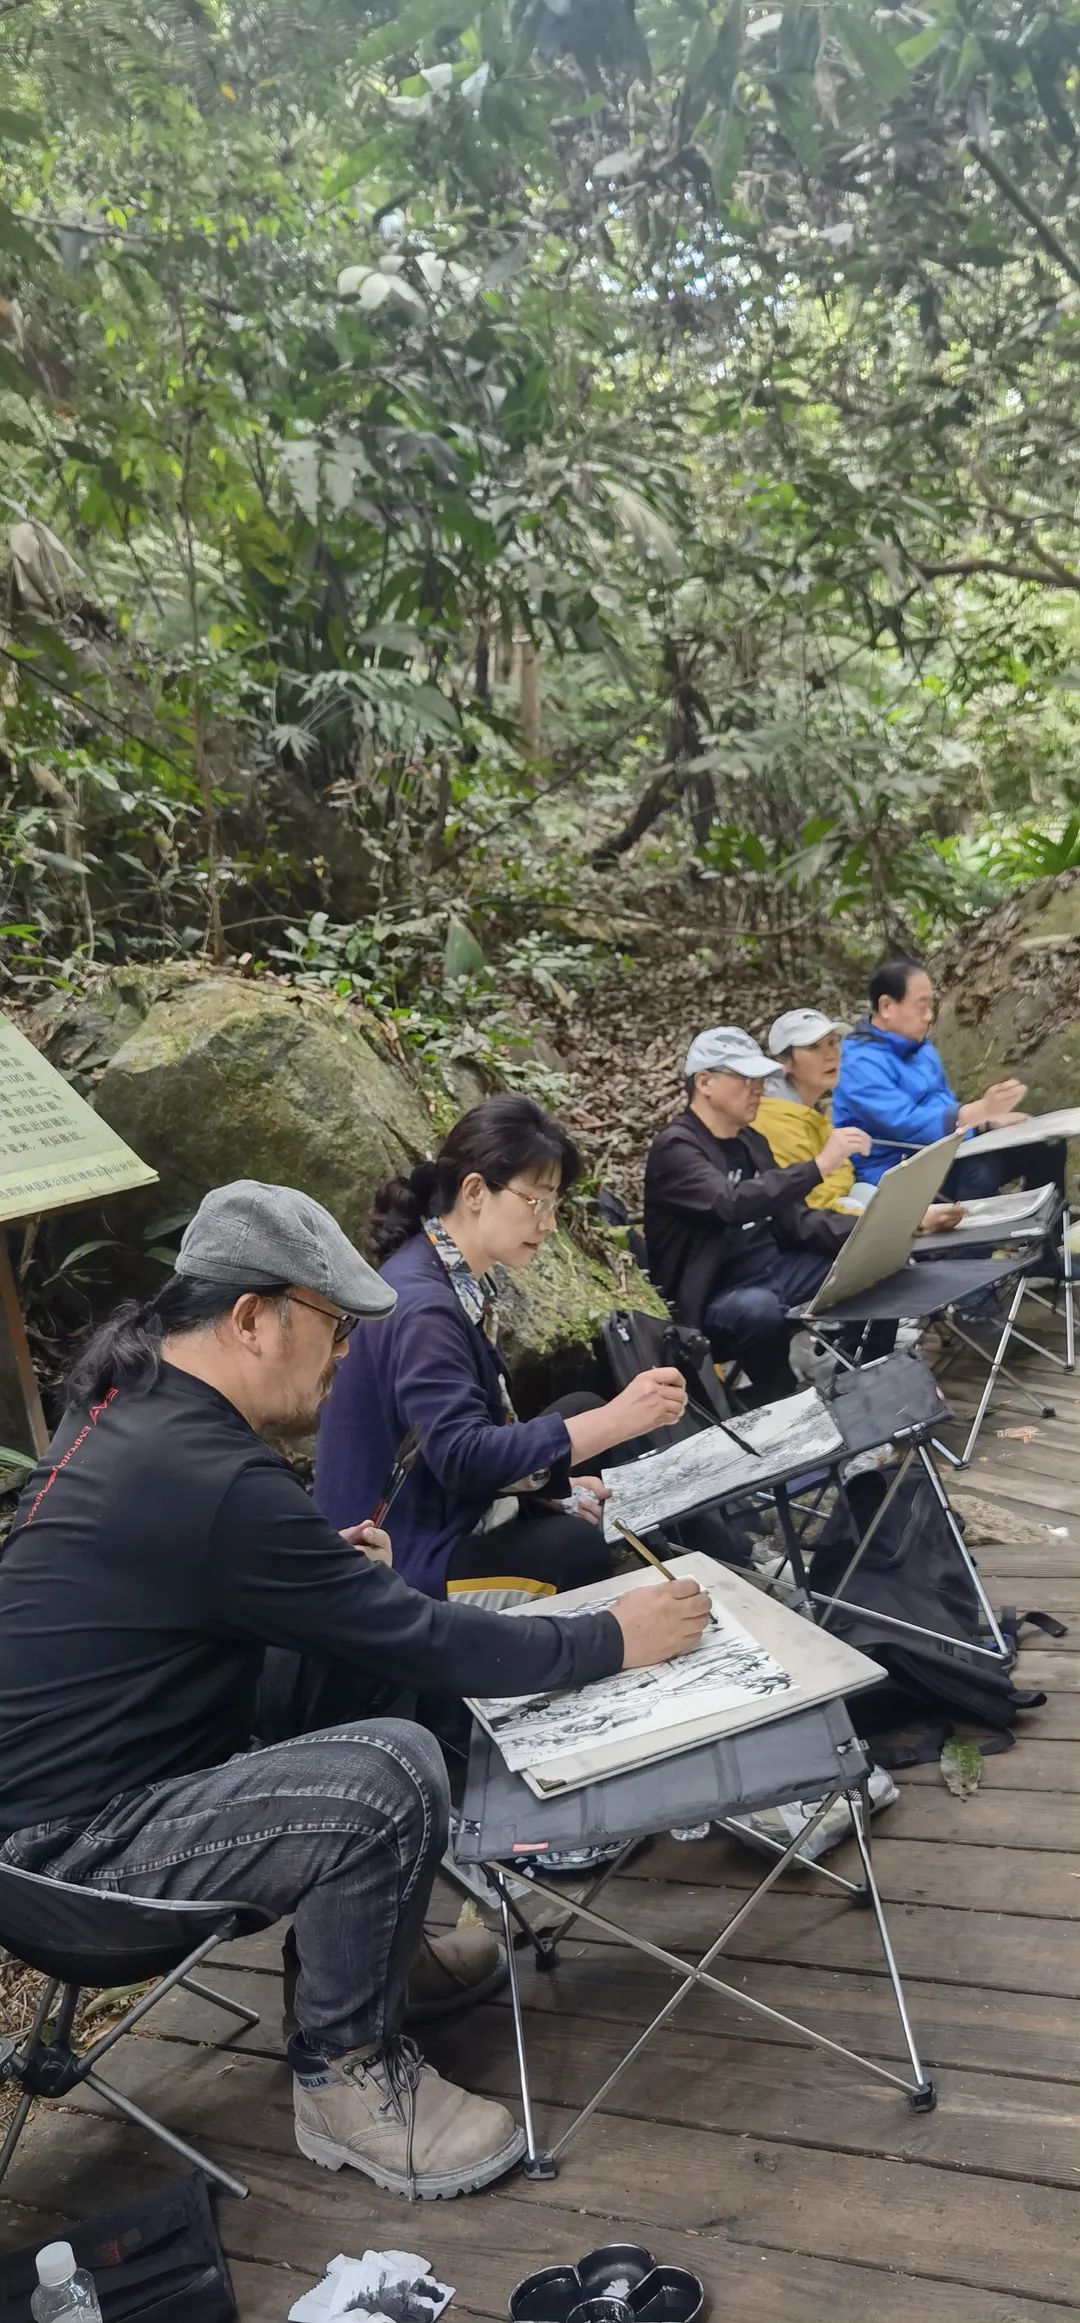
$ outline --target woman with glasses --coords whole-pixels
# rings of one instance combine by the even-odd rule
[[[590,1395],[568,1396],[531,1421],[520,1421],[498,1339],[496,1268],[524,1271],[556,1226],[559,1200],[580,1175],[580,1156],[561,1126],[530,1097],[505,1092],[478,1105],[455,1125],[435,1158],[384,1184],[375,1198],[369,1240],[398,1299],[392,1314],[356,1336],[340,1366],[319,1429],[315,1489],[317,1503],[337,1526],[354,1525],[374,1512],[403,1441],[416,1428],[420,1452],[392,1509],[393,1563],[407,1581],[433,1596],[467,1596],[505,1605],[604,1578],[612,1568],[602,1532],[603,1487],[589,1469],[614,1447],[682,1417],[686,1383],[674,1369],[646,1372],[607,1405]]]

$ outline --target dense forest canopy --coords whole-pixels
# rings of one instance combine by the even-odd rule
[[[997,0],[773,7],[726,0],[407,0],[398,8],[341,0],[0,0],[0,401],[7,580],[0,640],[0,945],[8,987],[77,978],[85,962],[187,952],[296,962],[330,981],[400,1003],[438,966],[462,986],[501,945],[516,968],[559,985],[581,967],[568,908],[630,864],[669,860],[782,892],[787,911],[874,941],[938,929],[1010,880],[1080,859],[1076,692],[1080,682],[1080,5]]]

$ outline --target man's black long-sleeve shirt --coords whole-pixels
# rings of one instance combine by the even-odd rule
[[[732,1138],[719,1139],[689,1107],[653,1140],[645,1172],[644,1223],[650,1273],[681,1320],[700,1327],[710,1298],[721,1289],[765,1277],[770,1256],[782,1249],[811,1249],[831,1259],[855,1221],[807,1207],[806,1195],[822,1182],[816,1159],[779,1169],[763,1136],[748,1127]]]
[[[520,1620],[431,1600],[345,1542],[315,1507],[286,1462],[261,1442],[235,1407],[209,1385],[167,1364],[149,1391],[117,1390],[89,1412],[69,1412],[25,1490],[0,1566],[0,1838],[45,1820],[84,1823],[118,1793],[216,1764],[249,1745],[263,1647],[274,1644],[332,1656],[410,1691],[502,1695],[577,1686],[622,1667],[622,1633],[611,1614]]]

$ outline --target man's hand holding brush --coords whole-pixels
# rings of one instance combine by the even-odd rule
[[[611,1610],[622,1631],[624,1643],[623,1669],[640,1668],[671,1660],[696,1648],[711,1618],[710,1599],[692,1578],[679,1578],[660,1586],[632,1589],[612,1604]]]

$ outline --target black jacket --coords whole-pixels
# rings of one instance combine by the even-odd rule
[[[295,1473],[253,1433],[238,1410],[212,1387],[165,1362],[155,1387],[113,1391],[87,1412],[70,1411],[27,1486],[0,1564],[0,1837],[47,1820],[85,1826],[116,1795],[210,1767],[249,1747],[264,1646],[282,1646],[347,1662],[359,1673],[413,1692],[505,1696],[580,1686],[621,1667],[622,1635],[610,1612],[511,1619],[474,1606],[437,1603],[353,1548],[315,1508]]]
[[[651,1275],[681,1321],[700,1327],[709,1300],[735,1269],[745,1227],[756,1223],[770,1234],[777,1249],[809,1248],[831,1259],[850,1231],[854,1220],[806,1207],[806,1196],[822,1179],[815,1160],[783,1168],[775,1166],[765,1138],[750,1127],[731,1140],[719,1140],[689,1107],[652,1141],[645,1172],[644,1226]],[[731,1148],[739,1149],[741,1176],[732,1169]]]

